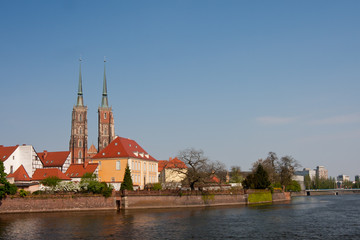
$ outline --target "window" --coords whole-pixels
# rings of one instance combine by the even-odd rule
[[[116,161],[116,170],[121,170],[121,165],[120,161]]]
[[[13,160],[15,160],[15,156],[13,156]]]
[[[10,169],[10,174],[14,173],[13,172],[13,166],[11,164]]]
[[[104,131],[104,135],[108,135],[107,128],[105,128]]]
[[[78,157],[81,158],[82,156],[82,154],[81,149],[78,153]]]
[[[104,140],[103,145],[104,148],[108,145],[106,140]]]
[[[107,113],[104,113],[104,119],[108,118],[107,117]]]
[[[101,170],[101,161],[99,161],[98,164],[98,169]]]
[[[82,116],[83,115],[79,114],[79,121],[82,121]]]
[[[115,182],[115,177],[112,177],[111,180],[113,182]]]
[[[146,163],[144,161],[143,166],[145,172],[146,170]]]
[[[134,169],[134,161],[132,161],[131,168],[133,171]]]
[[[83,132],[82,133],[82,128],[80,126],[79,130],[79,133],[82,134]]]
[[[82,147],[82,142],[83,141],[79,140],[79,147]]]

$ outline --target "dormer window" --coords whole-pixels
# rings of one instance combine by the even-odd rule
[[[132,153],[136,156],[138,156],[138,152],[136,151],[135,151]]]
[[[102,153],[103,156],[105,156],[105,153]]]
[[[149,158],[149,154],[145,154],[145,157],[148,158]]]
[[[138,154],[142,157],[144,157],[144,153],[140,153]]]

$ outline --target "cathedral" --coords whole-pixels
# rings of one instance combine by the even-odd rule
[[[76,104],[73,108],[72,112],[71,129],[71,133],[69,146],[69,150],[71,153],[71,163],[83,163],[88,162],[89,158],[90,158],[103,149],[115,138],[114,121],[112,109],[108,104],[107,90],[105,60],[104,63],[104,67],[103,88],[101,105],[98,109],[98,146],[97,151],[93,144],[88,151],[88,138],[87,115],[87,106],[84,105],[83,96],[82,86],[81,63],[80,59],[79,70],[79,76],[78,89],[77,100]]]

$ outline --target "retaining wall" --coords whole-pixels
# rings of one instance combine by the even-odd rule
[[[114,197],[106,198],[102,196],[59,196],[37,197],[26,198],[14,197],[12,198],[8,196],[7,198],[0,201],[0,213],[12,213],[35,212],[43,212],[66,211],[95,210],[116,210],[116,202]]]

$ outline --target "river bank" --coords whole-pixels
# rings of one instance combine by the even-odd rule
[[[290,193],[282,192],[276,192],[272,193],[267,190],[250,190],[246,192],[242,191],[234,192],[225,191],[203,192],[198,191],[194,192],[155,191],[115,192],[108,198],[98,195],[64,194],[60,194],[36,196],[20,197],[8,197],[0,201],[0,213],[50,212],[65,211],[81,211],[135,209],[177,208],[188,208],[220,206],[243,205],[287,201],[291,201]]]

